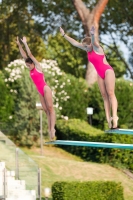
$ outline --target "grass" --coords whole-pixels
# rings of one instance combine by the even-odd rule
[[[42,171],[42,189],[46,187],[51,187],[54,182],[57,181],[96,181],[100,180],[105,181],[112,181],[121,182],[124,189],[124,199],[127,200],[133,200],[133,180],[131,179],[125,174],[121,171],[106,164],[102,164],[87,162],[85,162],[81,159],[68,153],[61,149],[56,147],[50,146],[45,146],[43,151],[44,155],[42,157],[40,154],[40,149],[38,148],[26,149],[28,148],[22,148],[22,150],[26,153],[38,164]]]

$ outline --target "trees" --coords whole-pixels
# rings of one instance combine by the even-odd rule
[[[101,23],[100,30],[101,34],[105,34],[108,35],[110,42],[113,46],[109,45],[109,43],[108,43],[103,40],[102,41],[114,51],[122,62],[123,62],[126,68],[126,72],[129,78],[133,79],[133,73],[132,64],[133,66],[132,59],[132,52],[133,54],[132,45],[132,40],[133,30],[132,32],[133,26],[133,20],[132,22],[133,14],[132,10],[133,6],[133,2],[129,0],[121,2],[121,1],[114,0],[110,0],[105,10],[103,19],[102,17],[101,19]],[[119,44],[125,44],[125,46],[123,49],[125,55],[126,53],[127,61],[121,53],[119,46]],[[128,62],[128,58],[130,59],[130,63]]]
[[[69,30],[75,31],[79,31],[79,35],[81,31],[78,30],[81,29],[82,29],[80,21],[81,20],[84,31],[84,34],[82,31],[80,38],[86,35],[89,35],[89,31],[92,25],[95,25],[96,29],[96,33],[98,40],[99,38],[99,24],[100,18],[108,2],[108,0],[100,0],[95,2],[95,3],[90,1],[84,0],[86,1],[78,0],[71,0],[71,2],[67,2],[61,1],[61,2],[57,0],[54,1],[50,1],[49,5],[51,6],[49,11],[46,7],[45,17],[47,15],[46,21],[48,17],[50,19],[52,19],[53,17],[53,23],[49,21],[53,27],[57,28],[58,27],[62,24],[62,26]],[[96,76],[96,72],[94,68],[90,63],[88,66],[87,64],[86,75],[86,79],[89,85],[93,84],[96,80],[97,74]],[[60,20],[61,18],[62,23],[59,22]],[[58,18],[58,22],[56,24],[55,22],[57,21]],[[53,5],[57,5],[55,7],[55,9]],[[50,27],[48,27],[48,28],[50,32]],[[56,20],[54,19],[55,16]],[[77,13],[75,11],[76,9]],[[78,17],[77,15],[78,12]]]
[[[96,27],[97,33],[97,37],[102,34],[111,35],[110,44],[103,41],[112,51],[115,51],[118,58],[121,59],[125,66],[128,70],[131,75],[132,71],[128,63],[126,62],[118,48],[117,40],[114,40],[113,33],[119,33],[119,37],[123,42],[127,43],[127,37],[131,36],[132,32],[132,1],[128,0],[129,1],[122,2],[115,0],[93,0],[95,1],[87,0],[75,0],[67,1],[53,0],[45,1],[37,0],[31,1],[27,0],[23,1],[13,0],[4,0],[0,2],[0,11],[1,15],[0,26],[1,35],[0,42],[0,50],[1,68],[7,65],[6,64],[12,60],[16,59],[18,56],[18,52],[14,44],[15,38],[18,34],[20,36],[25,35],[29,37],[30,43],[33,47],[33,54],[40,57],[40,61],[44,55],[45,57],[45,46],[42,39],[47,39],[49,34],[54,36],[59,30],[59,26],[62,25],[65,30],[69,33],[74,33],[75,39],[79,40],[90,33],[89,32],[90,27],[93,23]],[[86,77],[90,83],[95,78],[91,75],[97,75],[91,71],[91,66],[89,69],[87,66],[86,73]],[[91,73],[90,78],[87,78],[89,73]],[[127,46],[131,49],[131,44]],[[41,48],[36,49],[39,45]],[[126,31],[126,26],[128,27]]]
[[[88,33],[89,29],[89,25],[87,23],[91,24],[93,22],[98,21],[98,24],[94,26],[98,26],[100,35],[103,34],[107,35],[110,39],[109,42],[105,42],[104,39],[99,39],[110,49],[109,51],[115,52],[115,53],[117,60],[121,60],[124,66],[127,70],[128,75],[132,78],[133,78],[133,71],[131,66],[132,64],[132,38],[131,40],[133,23],[132,24],[133,11],[132,13],[133,1],[129,0],[123,2],[115,0],[106,1],[102,1],[98,0],[94,1],[84,0],[85,1],[77,0],[71,0],[71,3],[67,2],[65,8],[63,7],[63,3],[61,4],[57,0],[53,2],[57,2],[55,3],[59,5],[59,8],[56,8],[56,12],[55,13],[60,13],[64,28],[68,30],[69,32],[73,32],[76,36],[77,33],[77,38],[81,39],[84,35]],[[119,43],[124,42],[126,46],[130,52],[131,56],[130,57],[130,61],[131,65],[128,63],[121,52],[119,44]],[[101,7],[104,11],[104,13],[102,13],[101,12]],[[53,10],[52,8],[52,13],[54,13],[54,8]],[[72,5],[73,3],[74,7],[73,9]],[[80,22],[80,20],[82,22],[82,26]],[[55,27],[56,29],[57,25],[56,23]],[[81,28],[84,28],[84,32],[83,34],[83,29]],[[103,15],[100,19],[101,14]],[[111,55],[111,59],[113,58]],[[105,6],[106,3],[106,8]],[[77,15],[78,12],[78,17]]]
[[[75,8],[77,11],[80,18],[81,19],[84,30],[86,36],[89,35],[89,32],[92,25],[94,25],[96,30],[96,37],[99,41],[99,24],[100,18],[108,2],[108,0],[99,0],[96,5],[92,8],[92,10],[88,8],[87,7],[83,2],[82,0],[72,0],[73,4],[74,4]],[[97,75],[95,70],[93,66],[92,65],[88,63],[86,73],[86,79],[88,83],[88,85],[92,85],[97,79]]]
[[[21,36],[26,35],[28,39],[29,38],[31,46],[33,47],[32,49],[33,54],[40,60],[44,57],[45,53],[45,46],[43,41],[41,37],[42,30],[41,29],[41,25],[39,26],[34,22],[33,16],[34,14],[38,15],[38,10],[40,5],[40,1],[35,1],[31,2],[27,0],[23,1],[13,0],[6,1],[8,0],[4,0],[0,2],[0,30],[1,34],[0,41],[0,58],[1,62],[0,65],[0,69],[2,69],[11,61],[15,60],[19,56],[18,49],[15,42],[17,36],[23,37]],[[33,9],[35,11],[32,13]]]
[[[133,23],[132,20],[133,14],[132,12],[133,2],[129,0],[127,1],[122,2],[115,0],[109,0],[111,1],[105,0],[99,0],[97,1],[93,4],[91,4],[91,1],[73,0],[72,1],[77,11],[83,26],[85,34],[89,36],[89,30],[92,24],[95,25],[96,29],[96,34],[97,38],[99,37],[99,33],[103,33],[109,36],[110,36],[110,44],[103,41],[102,39],[102,43],[106,45],[111,51],[115,53],[117,60],[121,60],[121,61],[127,70],[128,75],[133,79],[133,71],[131,66],[133,64],[132,59],[132,53],[133,55],[131,37],[133,33],[132,32]],[[125,59],[119,47],[118,41],[119,39],[119,42],[124,42],[130,52],[130,66],[129,64]],[[92,67],[88,65],[87,67],[86,76],[87,82],[90,84],[94,82],[96,78],[93,71]]]
[[[111,17],[113,17],[113,15],[112,11],[114,8],[114,6],[117,10],[117,6],[122,6],[123,4],[111,1],[111,6],[108,7],[108,1],[106,0],[99,0],[95,1],[83,0],[85,1],[79,0],[71,0],[70,2],[66,2],[66,4],[57,0],[53,1],[50,1],[49,5],[51,9],[50,10],[49,12],[48,7],[45,10],[45,17],[47,15],[47,16],[46,20],[49,25],[48,25],[46,33],[51,33],[51,30],[54,30],[54,34],[61,24],[63,24],[62,25],[65,30],[65,31],[72,32],[77,38],[81,40],[85,35],[89,35],[89,30],[92,24],[95,24],[97,37],[99,40],[99,33],[103,33],[103,26],[104,28],[104,33],[111,34],[108,31],[109,26],[108,24],[112,25],[113,23],[115,26],[115,20],[112,21],[112,24],[110,24]],[[116,64],[116,60],[121,60],[123,64],[121,65],[128,68],[128,64],[127,63],[123,57],[119,48],[116,47],[118,46],[117,41],[114,45],[114,41],[112,38],[110,44],[106,43],[104,43],[103,39],[102,42],[106,45],[109,50],[107,51],[113,52],[115,51],[114,56],[115,54],[115,62]],[[86,69],[86,78],[88,83],[90,84],[96,81],[96,74],[94,68],[89,64]],[[117,76],[119,76],[118,71],[117,70]],[[120,72],[120,76],[124,73]],[[116,18],[116,23],[117,21],[117,16]],[[111,60],[114,58],[113,56]],[[123,72],[125,71],[123,68]],[[115,12],[119,15],[116,11]],[[120,4],[122,5],[117,5]],[[105,14],[102,13],[104,12]]]
[[[45,57],[46,58],[50,59],[55,60],[58,62],[58,66],[65,72],[73,75],[78,78],[80,77],[84,78],[85,76],[85,68],[87,61],[87,57],[85,52],[77,48],[75,48],[69,43],[59,34],[54,35],[56,36],[50,35],[49,36],[47,41],[48,41],[47,51]]]
[[[11,116],[13,111],[14,105],[13,98],[11,94],[12,93],[9,93],[7,86],[5,84],[4,80],[4,76],[2,72],[0,70],[0,123],[4,123],[11,120],[9,119],[13,117]],[[1,127],[3,126],[2,124]]]

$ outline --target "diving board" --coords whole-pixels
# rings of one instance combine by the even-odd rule
[[[79,141],[63,140],[54,140],[56,141],[45,142],[46,145],[50,144],[57,145],[64,145],[79,146],[84,146],[91,147],[106,148],[111,148],[126,149],[133,149],[133,144],[127,144],[113,143],[109,143],[97,142],[93,142]]]
[[[133,135],[133,130],[131,129],[109,129],[111,130],[106,130],[105,133],[113,133],[116,134],[114,133],[120,134],[124,134]]]

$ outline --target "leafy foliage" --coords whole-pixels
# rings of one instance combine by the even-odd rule
[[[29,0],[24,1],[10,0],[11,1],[4,0],[0,2],[0,14],[1,12],[0,29],[1,34],[0,41],[0,57],[1,61],[0,66],[1,70],[5,66],[11,61],[15,59],[19,56],[18,53],[18,48],[15,42],[15,40],[17,36],[21,37],[25,35],[31,41],[32,41],[30,46],[33,50],[32,53],[40,60],[44,57],[45,53],[45,46],[43,41],[40,35],[37,31],[37,29],[32,14],[36,13],[37,15],[38,5],[38,1],[33,1],[31,4]],[[34,7],[34,13],[31,13],[30,8]]]
[[[49,35],[48,40],[48,44],[46,57],[49,59],[56,60],[60,69],[61,69],[65,72],[73,75],[76,77],[83,77],[84,79],[85,75],[86,67],[85,67],[87,63],[87,55],[84,51],[74,47],[67,41],[61,36],[61,34],[54,35],[56,36]]]
[[[107,47],[109,44],[113,44],[113,50],[124,64],[125,64],[127,71],[127,75],[133,79],[133,74],[132,65],[132,61],[129,65],[129,62],[126,61],[124,57],[126,56],[127,60],[128,58],[132,58],[132,46],[133,24],[132,20],[133,14],[132,12],[133,4],[132,0],[128,0],[123,2],[115,0],[110,0],[108,3],[102,18],[101,17],[100,30],[102,36],[103,32],[106,36],[107,34],[109,39],[108,45],[106,41]],[[119,46],[119,44],[125,45],[126,46],[122,48],[125,55],[122,55]],[[105,43],[105,42],[103,39],[102,41]]]
[[[31,1],[27,0],[23,1],[13,0],[4,0],[0,2],[0,10],[1,14],[0,27],[1,34],[0,43],[0,57],[1,61],[0,68],[4,68],[9,62],[19,57],[17,48],[15,42],[15,37],[18,36],[23,37],[21,36],[26,35],[30,42],[30,47],[33,49],[32,52],[40,62],[43,57],[45,57],[46,53],[46,49],[43,40],[48,38],[49,34],[55,35],[61,26],[69,33],[73,32],[73,36],[75,35],[77,39],[81,40],[84,36],[82,24],[72,2],[67,1],[67,2],[57,0],[51,1],[52,0],[45,1],[37,0]],[[62,43],[59,38],[56,43],[52,37],[49,41],[50,47],[48,51],[52,52],[51,58],[50,56],[47,58],[53,59],[58,58],[59,67],[65,71],[73,74],[77,77],[81,76],[84,77],[85,71],[82,67],[87,63],[86,55],[80,50],[73,51],[74,46],[71,50],[69,45],[63,45],[64,53],[60,52]],[[100,27],[100,32],[108,34],[113,31],[111,28],[113,24],[121,25],[125,18],[125,14],[130,13],[130,17],[126,17],[126,21],[131,23],[131,19],[132,14],[128,3],[124,2],[125,7],[123,8],[123,3],[116,1],[109,1],[109,2],[104,15],[103,15]],[[99,1],[90,1],[84,0],[85,6],[91,10]],[[51,42],[54,41],[56,51],[54,52]],[[121,57],[116,54],[113,55],[116,64],[116,59]],[[122,29],[121,33],[125,33],[125,39],[128,34]],[[124,73],[120,68],[120,75],[118,73],[117,77]],[[63,57],[61,62],[60,55]],[[114,42],[111,38],[111,44]],[[127,7],[127,11],[123,9]],[[117,29],[113,32],[117,33]],[[124,39],[123,34],[121,39]],[[125,40],[126,44],[127,42],[126,38]],[[66,61],[63,63],[64,59]],[[128,0],[130,3],[131,4],[130,0]]]
[[[10,121],[10,117],[12,117],[11,114],[13,110],[14,106],[13,98],[11,94],[9,92],[7,87],[4,82],[4,76],[2,72],[0,70],[0,121],[1,123]]]
[[[115,47],[112,45],[108,46],[110,47],[105,47],[104,49],[106,56],[107,60],[109,63],[113,68],[114,69],[116,78],[122,77],[125,73],[126,75],[126,67],[125,65],[117,54],[114,50]],[[119,50],[122,56],[123,56],[123,52]]]
[[[116,183],[112,181],[104,181],[106,182],[98,181],[92,181],[88,182],[55,182],[52,186],[52,192],[53,200],[59,199],[62,200],[67,200],[71,199],[76,200],[88,200],[89,197],[89,200],[113,200],[111,199],[120,200],[124,200],[123,192],[123,188],[120,183]]]

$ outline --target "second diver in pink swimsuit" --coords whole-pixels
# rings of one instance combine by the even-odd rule
[[[117,100],[115,94],[115,74],[113,69],[108,63],[105,56],[103,49],[100,45],[96,40],[95,35],[95,29],[93,25],[90,32],[91,37],[87,37],[82,40],[82,43],[80,43],[75,40],[67,35],[66,34],[62,28],[60,26],[60,31],[63,37],[74,46],[86,51],[87,53],[88,59],[94,67],[96,70],[98,75],[97,78],[100,91],[103,98],[105,111],[107,121],[110,129],[116,129],[117,127],[118,116],[117,115],[117,109],[118,105]],[[112,110],[112,118],[111,115],[111,108]],[[112,123],[113,121],[113,125]]]
[[[109,70],[113,70],[113,68],[108,64],[103,62],[104,60],[105,59],[106,59],[104,54],[100,54],[96,53],[93,49],[91,52],[87,52],[88,58],[88,60],[92,63],[96,70],[98,75],[103,79],[105,79],[106,70],[111,69]]]
[[[19,41],[18,36],[17,39],[16,43],[17,43],[21,54],[24,59],[27,66],[30,71],[30,76],[37,89],[38,93],[39,93],[40,101],[42,105],[42,107],[45,112],[47,116],[48,122],[48,130],[50,138],[50,140],[54,140],[55,136],[55,112],[53,106],[52,96],[52,92],[49,86],[46,84],[43,72],[42,73],[42,68],[40,65],[40,64],[32,54],[27,44],[26,36],[25,38],[24,36],[21,40],[26,48],[27,54],[26,53],[23,49]],[[28,57],[27,55],[28,53]]]

